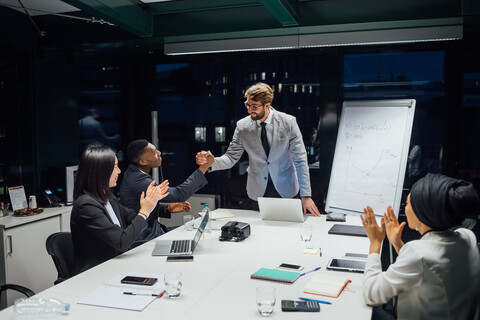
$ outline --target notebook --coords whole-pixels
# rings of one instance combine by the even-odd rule
[[[253,279],[257,279],[273,281],[288,283],[290,283],[290,284],[294,282],[300,277],[301,273],[276,269],[261,268],[250,276]]]
[[[295,199],[281,198],[271,198],[259,197],[258,200],[259,208],[262,220],[288,221],[295,222],[304,222],[304,218],[301,200],[296,198]]]
[[[326,274],[319,273],[314,276],[306,285],[304,289],[304,293],[326,296],[330,297],[337,298],[348,284],[348,283],[352,282],[348,278],[342,277],[331,276]]]
[[[367,236],[363,227],[363,226],[346,225],[342,224],[334,224],[332,228],[328,231],[328,234],[346,235],[353,236],[367,237]]]
[[[203,218],[198,228],[193,240],[157,240],[153,251],[151,256],[164,256],[187,255],[192,254],[196,247],[202,235],[210,215],[206,213]]]

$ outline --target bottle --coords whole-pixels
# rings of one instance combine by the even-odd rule
[[[208,234],[212,232],[212,228],[210,214],[210,210],[208,206],[208,204],[204,204],[204,207],[202,211],[202,216],[207,213],[209,214],[209,218],[205,227],[204,232]]]
[[[14,310],[15,314],[20,315],[24,315],[38,317],[53,317],[57,315],[67,315],[70,310],[70,303],[64,303],[58,299],[30,298],[20,298],[14,300]]]

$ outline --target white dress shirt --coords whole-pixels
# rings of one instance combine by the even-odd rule
[[[116,214],[115,213],[111,204],[108,200],[107,203],[106,202],[105,207],[113,223],[121,227],[120,223]]]
[[[425,234],[420,240],[410,241],[402,247],[395,263],[389,266],[386,272],[381,272],[381,263],[379,254],[374,253],[369,255],[366,266],[364,277],[364,288],[363,295],[367,305],[378,305],[383,304],[398,294],[397,319],[472,319],[479,302],[480,268],[480,258],[475,235],[468,229],[458,229],[454,231],[432,231]]]

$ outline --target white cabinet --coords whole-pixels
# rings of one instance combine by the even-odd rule
[[[6,283],[23,285],[36,293],[53,286],[53,282],[57,279],[57,272],[52,259],[47,253],[45,244],[48,236],[56,232],[63,231],[69,231],[69,222],[71,207],[46,209],[43,213],[36,216],[28,217],[18,217],[8,216],[0,219],[1,243],[2,241],[0,260],[0,284]],[[7,292],[7,299],[2,295],[1,307],[13,304],[14,299],[23,296],[9,289]]]

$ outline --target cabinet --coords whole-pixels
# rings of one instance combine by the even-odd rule
[[[56,232],[65,231],[69,231],[69,226],[71,207],[62,207],[60,208],[50,208],[38,215],[30,217],[17,217],[11,216],[0,218],[0,226],[2,246],[0,248],[1,253],[0,258],[0,284],[9,283],[22,285],[37,293],[53,286],[53,282],[57,279],[57,272],[52,259],[47,253],[45,244],[48,236]],[[8,290],[6,297],[2,295],[1,307],[13,304],[14,299],[23,296],[15,291]]]

